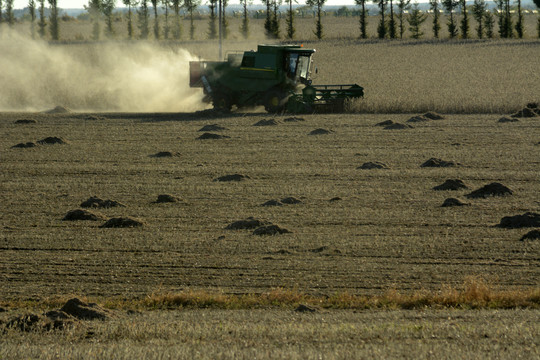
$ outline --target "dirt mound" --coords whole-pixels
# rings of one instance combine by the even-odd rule
[[[270,200],[266,202],[261,205],[262,206],[281,206],[283,205],[280,201],[276,200]]]
[[[225,229],[229,230],[250,229],[255,229],[268,224],[268,222],[262,220],[256,219],[252,217],[248,217],[247,219],[241,220],[236,221],[226,226]]]
[[[107,118],[102,116],[90,115],[88,115],[83,117],[84,120],[92,121],[107,120]]]
[[[61,137],[48,137],[37,141],[38,144],[44,145],[63,144],[68,144],[69,142]]]
[[[72,316],[61,311],[57,311],[53,310],[45,313],[43,315],[33,314],[26,314],[10,319],[5,326],[9,329],[14,329],[25,332],[32,331],[41,331],[60,330],[65,328],[78,322],[78,320]]]
[[[250,179],[250,177],[246,175],[238,174],[230,174],[232,175],[227,175],[216,178],[214,181],[222,182],[237,181],[242,181],[246,179]]]
[[[432,111],[429,111],[422,115],[425,118],[432,120],[443,120],[444,118],[443,116],[437,113]]]
[[[162,195],[158,195],[157,200],[156,199],[155,203],[173,203],[181,201],[181,199],[175,196],[167,194],[160,194]]]
[[[278,225],[271,224],[269,225],[261,226],[253,231],[253,235],[260,235],[258,236],[267,235],[274,235],[287,233],[291,233],[290,231],[284,228],[279,227]]]
[[[520,240],[522,241],[527,240],[536,240],[540,239],[540,230],[533,230],[522,236]]]
[[[45,111],[44,112],[44,113],[51,114],[62,114],[69,113],[72,111],[67,108],[62,106],[56,106],[55,108]]]
[[[395,124],[395,122],[391,120],[386,120],[375,124],[374,126],[389,126]]]
[[[463,202],[458,199],[454,198],[447,198],[443,203],[441,206],[441,207],[445,207],[462,206],[466,206],[470,204],[468,204]]]
[[[516,122],[520,122],[519,121],[517,118],[507,117],[507,116],[503,116],[497,121],[500,123]]]
[[[36,120],[30,119],[20,119],[13,122],[16,124],[36,124],[37,122]]]
[[[281,202],[284,204],[297,204],[302,203],[302,201],[293,197],[289,197],[281,199]]]
[[[230,138],[229,136],[205,132],[196,139],[200,140],[217,139],[221,139]]]
[[[106,217],[101,214],[82,209],[77,209],[69,211],[62,220],[67,221],[89,220],[92,221],[106,220]]]
[[[76,318],[80,320],[105,320],[112,317],[112,313],[107,310],[100,307],[94,303],[86,303],[76,298],[68,300],[60,310],[61,311]]]
[[[540,107],[540,103],[538,102],[531,102],[527,104],[526,103],[526,107],[532,109],[539,109]]]
[[[512,228],[535,227],[540,227],[540,214],[531,212],[528,212],[521,215],[509,216],[503,217],[497,227],[506,228]]]
[[[298,117],[292,116],[294,117],[289,117],[284,119],[283,121],[286,122],[296,122],[305,121],[305,119],[300,117]]]
[[[37,146],[37,144],[33,142],[27,142],[25,143],[19,143],[15,145],[14,145],[10,148],[31,148]]]
[[[126,205],[116,201],[108,199],[106,200],[101,199],[97,197],[93,196],[88,199],[80,204],[81,207],[86,208],[103,208],[122,207],[126,207]]]
[[[340,197],[334,197],[328,200],[331,202],[338,201],[342,200],[342,198]]]
[[[332,132],[334,131],[321,128],[319,128],[310,132],[309,135],[322,135],[329,134],[334,133]]]
[[[210,124],[204,126],[200,129],[197,131],[201,132],[218,131],[228,130],[227,129],[227,128],[220,126],[217,124]]]
[[[517,112],[517,113],[511,115],[511,117],[516,118],[530,118],[534,117],[539,116],[537,108],[532,109],[534,108],[525,107]]]
[[[376,161],[374,162],[367,162],[356,168],[359,169],[389,169],[387,165],[381,162]]]
[[[463,189],[468,189],[468,188],[464,183],[462,180],[456,179],[448,179],[442,184],[433,187],[433,190],[440,191],[450,190],[453,191]]]
[[[425,122],[430,121],[430,119],[421,115],[416,115],[418,116],[414,116],[408,119],[407,122]]]
[[[259,121],[256,123],[252,125],[254,126],[273,126],[278,125],[278,122],[273,119],[264,119]]]
[[[501,196],[512,195],[513,191],[501,183],[493,182],[478,189],[473,191],[465,196],[470,199],[479,198],[486,198],[492,196]]]
[[[179,156],[179,154],[177,153],[172,152],[168,151],[164,151],[154,154],[150,155],[150,157],[160,158],[169,157]]]
[[[140,220],[134,218],[128,217],[115,217],[117,218],[112,218],[110,219],[102,225],[101,224],[100,228],[121,228],[136,227],[140,227],[144,225],[144,223]]]
[[[452,167],[458,165],[458,163],[451,161],[447,161],[436,158],[430,158],[420,166],[423,167]]]
[[[413,126],[406,124],[397,123],[393,123],[393,124],[386,126],[382,129],[387,130],[397,130],[406,129],[410,129],[414,128]]]

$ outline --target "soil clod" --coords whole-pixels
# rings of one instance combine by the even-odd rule
[[[468,187],[466,186],[462,180],[456,179],[448,179],[442,184],[433,187],[433,190],[439,191],[443,191],[447,190],[454,191],[462,189],[468,189]]]
[[[522,241],[529,240],[540,240],[540,230],[533,230],[522,236],[520,240]]]
[[[292,116],[294,117],[289,117],[284,119],[283,121],[286,122],[296,122],[305,121],[305,119],[300,117]]]
[[[161,158],[170,157],[179,156],[179,154],[178,153],[174,153],[169,151],[162,151],[155,154],[150,155],[150,157]]]
[[[280,201],[276,200],[272,199],[274,200],[271,200],[267,201],[260,206],[281,206],[283,205]]]
[[[493,182],[478,189],[473,191],[465,196],[470,199],[479,198],[486,198],[492,196],[501,196],[512,195],[513,191],[504,185],[497,182]]]
[[[216,178],[214,181],[223,182],[238,181],[242,181],[246,179],[250,179],[250,177],[246,175],[238,174],[230,174],[232,175],[227,175]]]
[[[537,112],[537,108],[532,109],[534,108],[525,107],[517,112],[517,113],[511,115],[511,117],[516,118],[530,118],[535,117],[540,115]]]
[[[516,118],[504,116],[497,121],[500,123],[517,122],[519,122],[520,121]]]
[[[324,135],[334,133],[332,132],[334,131],[321,128],[319,128],[310,132],[309,135]]]
[[[160,194],[159,196],[158,194],[157,201],[156,199],[155,203],[175,203],[181,201],[181,199],[175,196],[167,194]]]
[[[231,138],[228,136],[224,135],[205,132],[196,139],[201,140],[209,140],[220,139]]]
[[[425,118],[432,120],[443,120],[444,118],[443,116],[437,113],[432,111],[429,111],[422,115]]]
[[[14,145],[10,148],[31,148],[37,146],[37,144],[33,142],[27,142],[25,143],[19,143],[15,145]]]
[[[294,310],[296,312],[302,312],[313,313],[317,311],[315,308],[303,304],[299,304]]]
[[[462,206],[466,206],[470,204],[465,203],[460,200],[456,198],[447,198],[443,203],[441,206],[442,207],[447,207]]]
[[[334,197],[329,200],[331,202],[343,200],[342,199],[341,197]]]
[[[406,124],[397,123],[393,123],[393,124],[386,126],[382,129],[387,130],[395,130],[410,129],[414,128],[413,126]]]
[[[220,131],[226,130],[228,129],[217,124],[210,124],[204,126],[200,129],[197,131],[201,132]]]
[[[100,228],[123,228],[140,227],[144,225],[144,223],[140,220],[134,218],[128,217],[115,217],[117,218],[112,218],[110,219],[102,225],[101,224]]]
[[[374,162],[367,162],[356,168],[359,169],[389,169],[389,167],[385,164],[381,162],[376,161]]]
[[[77,298],[74,298],[67,301],[60,310],[61,311],[76,318],[80,320],[105,320],[113,316],[108,310],[102,308],[94,303],[86,303],[82,301]]]
[[[452,167],[457,165],[457,163],[452,161],[447,161],[436,158],[430,158],[420,166],[423,167]]]
[[[279,227],[279,226],[274,224],[270,224],[270,225],[261,226],[253,231],[253,235],[257,235],[261,236],[266,235],[275,235],[279,234],[290,233],[290,231],[284,228]]]
[[[69,113],[72,111],[66,107],[62,106],[56,106],[55,108],[45,111],[45,113],[50,114],[62,114]]]
[[[425,122],[430,121],[430,119],[421,115],[416,115],[418,116],[414,116],[408,119],[407,122]]]
[[[302,202],[302,201],[293,197],[288,197],[281,199],[281,201],[284,204],[298,204]]]
[[[67,221],[73,221],[86,220],[95,221],[104,220],[107,218],[101,214],[82,209],[76,209],[70,211],[66,214],[62,220]]]
[[[81,207],[86,208],[103,208],[122,207],[126,207],[126,205],[114,200],[110,200],[110,199],[105,200],[101,199],[98,197],[93,196],[88,199],[80,204]]]
[[[278,125],[278,121],[277,123],[274,119],[264,119],[259,121],[256,123],[252,125],[254,126],[273,126]]]
[[[36,120],[30,119],[20,119],[13,122],[16,124],[36,124],[37,122]]]
[[[262,220],[256,219],[252,217],[248,217],[247,219],[241,220],[236,221],[226,226],[225,229],[229,230],[250,229],[255,229],[257,228],[268,224],[267,222]]]
[[[521,215],[507,216],[502,218],[498,226],[502,228],[512,228],[535,227],[540,227],[540,214],[531,212],[527,212]]]
[[[68,144],[68,141],[64,139],[61,137],[48,137],[37,141],[38,144],[44,145],[63,144]]]

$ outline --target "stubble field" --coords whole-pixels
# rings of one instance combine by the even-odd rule
[[[404,85],[402,101],[392,108],[397,97],[388,97],[386,110],[377,112],[375,104],[385,104],[383,94],[399,91],[398,82],[378,82],[375,75],[331,66],[333,59],[326,54],[337,46],[330,41],[317,44],[320,68],[330,69],[316,83],[354,81],[366,87],[366,104],[353,103],[348,113],[305,115],[291,121],[290,116],[271,116],[255,110],[224,115],[211,112],[72,112],[60,115],[37,112],[2,112],[0,118],[1,187],[0,290],[5,318],[23,310],[51,306],[73,296],[115,306],[179,293],[264,294],[275,290],[310,295],[320,299],[388,294],[443,293],[448,289],[461,289],[471,278],[482,279],[497,290],[535,293],[539,289],[540,241],[519,239],[533,228],[505,229],[496,226],[503,217],[539,211],[540,117],[502,123],[497,120],[538,99],[538,73],[534,68],[539,43],[522,41],[518,47],[505,42],[434,45],[353,44],[342,52],[344,59],[361,50],[416,58],[419,47],[435,60],[454,59],[449,66],[456,70],[464,58],[484,58],[484,68],[494,68],[513,53],[519,60],[515,75],[498,77],[510,92],[503,107],[482,94],[491,85],[491,72],[477,78],[480,83],[457,83],[441,68],[442,77],[452,84],[451,93],[470,91],[466,97],[449,98],[436,94],[445,82],[428,86],[424,96],[405,96],[416,90]],[[487,355],[499,347],[511,349],[501,357],[533,357],[538,354],[538,310],[510,311],[493,312],[457,311],[461,319],[453,329],[446,321],[452,315],[435,309],[422,324],[418,310],[392,313],[362,312],[356,317],[353,312],[320,311],[305,316],[306,326],[293,326],[300,314],[280,309],[240,312],[196,310],[181,312],[143,312],[139,318],[123,317],[101,324],[75,326],[69,333],[36,334],[35,340],[10,330],[4,339],[2,357],[14,357],[24,350],[28,357],[51,357],[76,353],[63,335],[82,348],[80,356],[93,352],[105,357],[157,357],[159,353],[135,352],[134,342],[159,350],[169,349],[179,357],[252,357],[273,358],[298,353],[298,357],[409,356],[414,347],[419,358],[455,353]],[[96,221],[67,221],[62,219],[92,196],[118,201],[126,206],[90,210],[102,218]],[[253,229],[225,230],[232,222],[250,217],[272,223],[291,232],[270,236],[253,235]],[[469,193],[495,181],[511,189],[513,195],[466,198]],[[140,219],[144,226],[132,228],[101,228],[107,219],[120,216]],[[178,330],[161,317],[192,323],[190,316],[201,320],[201,328],[193,332]],[[47,137],[61,137],[66,143],[12,149],[17,143],[36,142]],[[455,191],[432,190],[449,179],[460,179],[469,188]],[[441,112],[445,119],[419,122],[406,121],[426,110]],[[229,137],[201,140],[202,126],[216,124],[226,129],[211,132]],[[455,167],[421,167],[430,157],[455,162]],[[403,80],[401,67],[388,66],[380,76]],[[413,126],[406,129],[385,129],[375,124],[388,120]],[[425,69],[422,76],[409,79],[425,89],[424,77],[437,78],[436,70]],[[300,203],[262,207],[267,200],[281,200],[292,196]],[[440,207],[448,197],[456,197],[468,205],[453,207]],[[178,203],[155,203],[160,194],[176,195]],[[366,162],[383,162],[388,169],[359,169]],[[215,182],[219,176],[241,174],[243,181]],[[365,58],[365,68],[380,67],[379,57]],[[461,341],[486,335],[493,343]],[[494,49],[505,55],[497,59],[482,56]],[[189,344],[187,354],[174,347],[179,341]],[[262,120],[275,120],[275,126],[252,126]],[[268,340],[250,341],[258,330]],[[473,108],[475,93],[482,106],[483,111]],[[309,135],[315,129],[330,130],[327,134]],[[435,345],[427,339],[445,333]],[[368,352],[354,352],[363,341]],[[381,338],[390,338],[391,347],[379,343]],[[261,325],[255,328],[244,328],[246,323]],[[160,152],[170,152],[170,156],[155,156]],[[486,321],[496,326],[484,329]],[[56,344],[47,348],[40,342]]]

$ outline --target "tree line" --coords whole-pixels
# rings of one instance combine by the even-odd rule
[[[489,11],[485,0],[474,0],[473,6],[467,5],[466,0],[429,0],[429,6],[432,17],[432,30],[434,38],[439,38],[442,25],[441,14],[446,13],[448,34],[450,39],[458,38],[467,39],[471,37],[473,31],[470,26],[470,16],[476,20],[476,38],[494,38],[497,32],[500,38],[524,37],[523,13],[520,0],[514,0],[512,5],[509,0],[495,0],[496,12]],[[127,8],[126,14],[128,39],[149,39],[152,33],[154,39],[180,39],[182,34],[181,10],[189,17],[189,39],[193,40],[195,33],[194,14],[201,5],[201,0],[122,0],[123,5]],[[420,10],[417,2],[411,5],[411,0],[354,0],[358,7],[359,27],[359,37],[365,39],[371,36],[367,30],[369,15],[368,3],[377,5],[379,18],[377,26],[376,36],[381,39],[389,39],[403,38],[406,31],[410,32],[412,38],[418,39],[425,35],[421,29],[424,22],[428,19],[428,15]],[[266,6],[264,28],[267,37],[273,39],[295,39],[295,16],[296,12],[293,8],[293,0],[260,0]],[[60,40],[58,0],[37,0],[29,0],[27,7],[30,17],[32,36],[45,37],[47,26],[52,40]],[[110,38],[115,36],[114,19],[117,0],[89,0],[85,8],[92,23],[92,39],[96,40],[100,39],[102,32]],[[223,38],[227,38],[230,31],[227,12],[228,0],[221,0],[221,14],[219,14],[219,0],[207,0],[206,5],[209,11],[207,35],[208,39],[217,39],[220,28]],[[314,35],[319,39],[324,38],[323,9],[327,0],[306,0],[306,6],[313,9],[315,14]],[[240,0],[242,21],[239,30],[244,38],[249,38],[250,30],[250,17],[249,6],[253,4],[253,0]],[[15,22],[13,11],[14,0],[0,0],[0,24],[4,22],[12,26]],[[286,27],[282,36],[280,24],[283,17]],[[538,36],[540,39],[540,14],[537,21]],[[287,6],[284,17],[280,11],[282,4]],[[533,0],[536,6],[540,9],[540,0]],[[44,14],[48,4],[48,19]]]

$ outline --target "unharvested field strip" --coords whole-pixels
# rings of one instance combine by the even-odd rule
[[[117,114],[111,119],[84,120],[83,116],[3,113],[0,120],[2,164],[0,198],[2,202],[0,284],[4,299],[39,298],[65,294],[101,297],[141,298],[159,290],[172,293],[198,289],[231,293],[262,293],[274,288],[297,289],[300,293],[326,295],[346,292],[355,295],[378,295],[391,289],[410,294],[420,290],[436,291],[447,285],[458,289],[469,275],[480,276],[501,290],[538,289],[540,242],[519,240],[528,229],[502,229],[495,227],[502,217],[539,210],[538,168],[540,133],[539,119],[523,119],[518,123],[500,124],[494,115],[451,115],[444,120],[414,124],[415,129],[391,131],[373,125],[387,119],[403,122],[412,115],[309,115],[302,122],[288,123],[278,116],[279,126],[267,127],[251,126],[268,115],[255,113],[220,118],[180,113],[163,122],[149,114]],[[107,216],[135,216],[145,221],[145,227],[132,229],[100,229],[100,222],[61,220],[65,214],[92,195],[121,201],[127,207],[96,210]],[[515,192],[510,196],[466,201],[472,205],[456,208],[440,208],[445,197],[461,196],[492,181],[502,182]],[[248,230],[224,230],[230,222],[252,216],[289,228],[291,234],[257,237]],[[70,144],[43,146],[27,149],[10,149],[16,143],[41,139],[47,136],[63,136]],[[208,123],[220,123],[230,139],[201,141],[199,129]],[[460,178],[471,188],[467,191],[437,192],[431,188],[449,178]],[[420,164],[432,156],[459,162],[460,166],[449,168],[420,168]],[[263,208],[262,202],[289,196],[300,199],[302,204]],[[246,174],[251,178],[237,183],[213,182],[216,177],[234,173]],[[174,204],[153,204],[158,194],[176,194],[184,201]],[[390,170],[361,170],[356,168],[366,161],[387,162]],[[35,117],[39,123],[27,126],[12,124],[20,117]],[[309,131],[322,127],[334,130],[332,135],[308,136]],[[179,152],[179,156],[168,158],[149,157],[160,151]],[[335,196],[343,200],[329,202]]]

